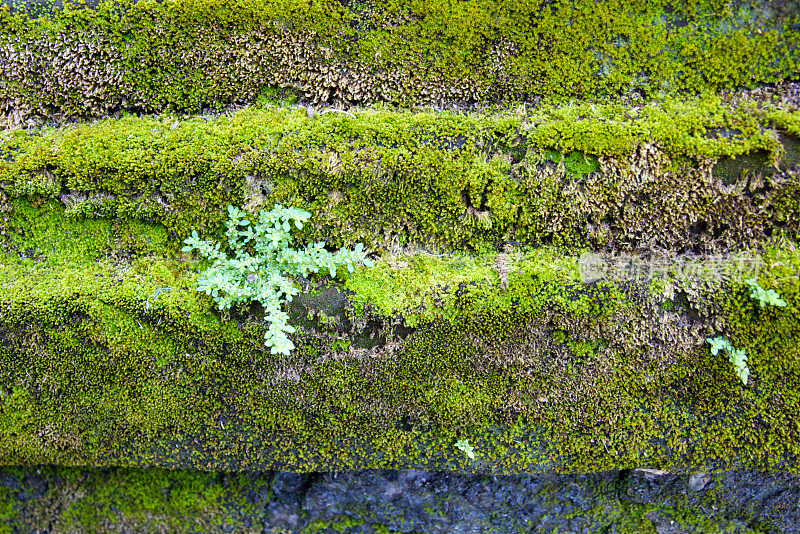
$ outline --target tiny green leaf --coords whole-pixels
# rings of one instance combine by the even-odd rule
[[[474,448],[469,444],[468,440],[459,440],[455,445],[455,447],[464,452],[469,458],[473,460],[475,459]]]

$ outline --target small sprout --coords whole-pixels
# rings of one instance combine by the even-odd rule
[[[464,452],[471,460],[475,460],[474,448],[469,444],[468,440],[460,440],[456,442],[455,447]]]
[[[745,386],[747,385],[750,372],[746,362],[747,361],[746,350],[735,349],[728,340],[721,337],[715,338],[707,338],[706,341],[711,344],[711,351],[712,355],[717,355],[719,351],[724,349],[728,354],[728,359],[733,365],[738,376]]]
[[[780,294],[773,290],[766,290],[760,286],[755,278],[744,280],[751,289],[751,297],[759,302],[760,307],[764,307],[766,304],[778,307],[783,307],[787,306],[787,302],[780,298]]]

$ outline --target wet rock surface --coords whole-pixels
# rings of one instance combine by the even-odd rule
[[[700,532],[800,532],[800,475],[735,472],[720,474],[697,473],[683,476],[652,470],[615,471],[578,475],[543,474],[504,476],[477,476],[445,472],[403,471],[362,471],[303,474],[277,472],[237,474],[184,471],[119,469],[101,470],[42,468],[5,468],[0,471],[0,493],[4,496],[2,521],[10,532],[361,532],[648,532],[662,534]]]

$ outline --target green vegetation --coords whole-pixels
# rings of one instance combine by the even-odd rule
[[[94,7],[46,2],[35,8],[15,0],[0,9],[0,118],[0,132],[0,458],[4,464],[112,467],[156,466],[214,471],[428,469],[489,473],[580,472],[647,467],[678,472],[748,469],[800,471],[800,111],[778,82],[800,80],[800,9],[789,2],[702,0],[693,1],[333,0],[102,0]],[[71,497],[52,506],[57,517],[43,527],[19,499],[13,482],[0,484],[0,530],[127,531],[148,523],[160,531],[264,530],[250,487],[272,497],[262,477],[191,472],[170,483],[162,472],[146,469],[86,475],[64,468],[57,475]],[[649,529],[651,507],[616,501],[616,487],[594,512],[601,518],[627,513],[614,527],[621,532]],[[305,523],[308,531],[347,530],[366,522],[344,514]],[[744,274],[739,258],[761,254],[765,268]],[[581,254],[603,267],[581,280]],[[52,128],[44,121],[115,117]],[[674,253],[663,266],[654,250]],[[717,528],[700,517],[697,529]]]
[[[729,361],[733,365],[737,375],[745,386],[747,385],[750,372],[747,363],[747,358],[746,351],[734,348],[728,340],[722,337],[717,337],[713,338],[708,338],[707,342],[711,344],[711,353],[716,356],[721,349],[727,352]],[[750,278],[745,281],[751,290],[751,298],[758,301],[761,308],[764,308],[767,304],[778,307],[786,307],[788,303],[780,298],[780,294],[773,290],[765,290],[760,286],[755,278]]]
[[[248,500],[247,495],[261,495],[268,500],[271,495],[268,479],[256,475],[228,473],[208,473],[200,471],[172,471],[155,468],[133,469],[99,469],[55,468],[42,466],[34,473],[27,474],[24,468],[5,468],[2,472],[5,484],[2,490],[13,498],[14,514],[0,518],[0,530],[11,532],[30,532],[45,527],[51,532],[83,532],[96,534],[132,531],[147,533],[167,532],[182,533],[230,531],[254,533],[263,529],[263,511]],[[31,477],[36,479],[36,485],[30,484]]]
[[[272,354],[262,345],[267,328],[259,311],[233,305],[229,321],[220,315],[211,297],[196,291],[198,263],[186,254],[176,254],[163,226],[151,223],[68,216],[61,202],[14,199],[2,217],[6,225],[0,269],[0,369],[6,388],[0,408],[0,455],[16,464],[164,465],[210,469],[267,469],[277,467],[304,470],[445,466],[502,473],[548,469],[579,471],[647,466],[672,470],[734,467],[794,469],[790,458],[799,452],[792,424],[797,418],[800,373],[796,350],[798,339],[798,253],[787,243],[766,252],[761,280],[781,293],[788,304],[783,309],[753,307],[749,293],[737,293],[725,285],[730,276],[668,280],[676,293],[686,291],[692,299],[670,311],[662,311],[666,282],[652,292],[644,285],[604,280],[581,284],[576,256],[554,248],[521,248],[501,255],[492,251],[439,257],[413,253],[386,255],[371,269],[358,269],[341,282],[326,276],[294,298],[285,309],[295,330],[291,355]],[[726,321],[731,343],[750,355],[751,387],[742,388],[725,379],[731,367],[700,348],[701,332],[711,334],[715,317]],[[482,456],[477,467],[452,444],[466,435]],[[763,416],[771,426],[754,429],[749,423]],[[152,298],[157,288],[173,288]]]
[[[537,2],[492,1],[462,2],[447,0],[404,2],[381,0],[366,3],[329,0],[310,2],[203,0],[188,2],[120,1],[102,0],[93,10],[71,4],[62,9],[0,10],[0,37],[13,48],[2,82],[3,93],[22,115],[99,115],[115,109],[197,112],[206,107],[218,108],[229,103],[283,101],[279,87],[317,102],[416,104],[449,101],[519,101],[541,95],[562,99],[624,95],[692,94],[796,79],[800,73],[798,10],[766,10],[756,0],[733,4],[718,0],[677,3],[665,0],[596,2],[588,0],[550,2],[544,10]]]
[[[481,456],[480,468],[501,472],[550,468],[589,471],[617,466],[713,469],[723,464],[790,469],[796,441],[785,438],[798,407],[796,275],[800,185],[789,167],[769,105],[731,108],[715,97],[665,100],[631,114],[616,105],[543,106],[534,112],[460,115],[373,110],[308,118],[301,109],[247,109],[213,120],[146,117],[3,134],[0,144],[0,312],[2,379],[8,385],[0,410],[0,452],[17,464],[150,464],[217,469],[288,467],[301,470],[427,466],[476,469],[452,444],[466,434]],[[295,347],[288,355],[265,351],[265,310],[232,300],[223,315],[211,295],[197,292],[199,273],[210,265],[180,251],[181,239],[194,229],[209,242],[225,242],[226,205],[241,205],[250,214],[279,203],[316,214],[292,234],[299,250],[322,240],[335,250],[363,243],[382,257],[373,268],[313,281],[281,308],[296,331],[286,336]],[[784,297],[786,308],[754,307],[750,295],[726,284],[738,267],[735,260],[699,262],[693,269],[702,281],[685,273],[647,283],[607,279],[581,284],[576,260],[585,249],[636,250],[641,246],[743,247],[766,244],[768,231],[778,245],[768,253],[760,280]],[[741,162],[762,149],[786,172],[776,179],[747,170],[735,187],[720,187],[710,162],[734,156]],[[729,364],[701,349],[703,339],[719,331],[750,356],[751,388],[736,387]],[[711,138],[707,133],[721,127],[739,128],[742,136]],[[766,431],[743,423],[762,417],[771,421]],[[735,454],[742,446],[760,451],[750,458]],[[688,229],[701,218],[706,228]]]
[[[713,161],[733,159],[747,165],[753,154],[767,153],[778,169],[790,170],[787,152],[778,140],[784,131],[770,121],[765,108],[729,107],[716,97],[668,100],[641,108],[634,118],[620,105],[546,106],[526,115],[513,110],[489,115],[398,113],[382,110],[359,111],[355,119],[336,113],[309,119],[301,109],[247,109],[215,120],[144,117],[28,132],[8,132],[0,136],[0,203],[21,196],[63,204],[69,217],[132,219],[164,225],[174,246],[194,229],[203,234],[217,231],[224,224],[227,204],[242,206],[252,214],[279,203],[317,214],[313,221],[296,234],[300,241],[323,241],[336,249],[356,241],[381,254],[414,244],[432,252],[496,249],[507,241],[580,248],[693,247],[700,250],[727,247],[729,243],[755,246],[775,229],[796,237],[800,218],[800,178],[795,174],[774,177],[766,174],[764,188],[751,179],[762,167],[747,168],[735,187],[720,190]],[[743,135],[730,139],[707,135],[719,128],[737,128]]]
[[[780,294],[772,290],[765,290],[758,284],[757,280],[753,278],[745,281],[751,289],[751,297],[759,302],[759,304],[762,308],[766,305],[769,305],[779,307],[784,307],[788,304],[780,298]]]
[[[225,533],[254,534],[264,532],[346,533],[364,524],[381,533],[424,531],[424,524],[453,525],[453,512],[467,507],[440,492],[441,486],[413,488],[413,498],[425,508],[407,510],[394,499],[383,499],[373,486],[365,495],[354,495],[345,474],[329,492],[350,489],[337,495],[338,508],[319,509],[330,500],[312,484],[310,498],[294,500],[305,491],[286,492],[271,473],[211,473],[189,470],[111,468],[97,469],[42,466],[32,469],[9,467],[0,469],[0,495],[10,514],[0,513],[0,532],[32,532],[45,529],[54,534],[77,532],[92,534],[115,534],[121,532]],[[519,513],[520,498],[531,506],[556,508],[563,512],[553,523],[615,530],[633,534],[654,531],[649,517],[659,517],[689,533],[737,532],[754,533],[778,529],[788,521],[781,521],[779,507],[771,505],[771,513],[763,513],[757,530],[743,529],[741,524],[752,516],[737,507],[737,495],[710,491],[684,495],[657,495],[648,498],[617,491],[618,486],[607,482],[618,479],[611,473],[602,474],[552,478],[550,484],[535,476],[523,481],[518,476],[490,481],[493,498],[492,511],[468,512],[468,525],[486,531],[525,529],[524,515]],[[481,481],[452,475],[448,488],[481,487]],[[576,497],[576,485],[582,490]],[[447,473],[438,475],[446,480]]]
[[[236,256],[230,260],[219,244],[200,240],[196,230],[185,241],[182,251],[187,252],[196,249],[213,263],[198,280],[198,290],[212,296],[219,310],[227,310],[234,304],[248,304],[253,301],[261,303],[270,326],[265,336],[266,346],[271,348],[272,354],[289,354],[295,344],[285,335],[296,331],[288,322],[288,315],[280,308],[300,292],[287,276],[297,277],[319,272],[320,268],[328,269],[331,277],[335,279],[337,266],[345,266],[352,274],[355,262],[371,267],[375,265],[365,257],[362,244],[357,244],[354,251],[342,249],[334,255],[325,250],[323,242],[308,245],[303,252],[291,249],[291,221],[298,230],[312,216],[309,212],[275,205],[273,211],[261,211],[257,224],[251,226],[250,221],[244,218],[247,214],[239,209],[228,205],[227,235],[229,248]]]
[[[729,360],[733,366],[738,376],[745,386],[747,385],[750,372],[746,362],[747,360],[746,351],[736,349],[731,345],[729,341],[721,337],[709,338],[706,341],[711,344],[711,353],[716,356],[721,349],[727,352]]]
[[[468,440],[460,440],[455,443],[455,447],[465,453],[471,460],[475,460],[474,448],[470,445]]]

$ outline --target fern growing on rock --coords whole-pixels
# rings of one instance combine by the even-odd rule
[[[728,354],[728,359],[734,367],[738,377],[742,380],[743,384],[747,385],[750,372],[746,362],[747,360],[746,351],[734,348],[727,339],[720,337],[714,338],[707,338],[707,342],[711,344],[711,351],[713,355],[717,355],[719,351],[724,349]]]
[[[230,259],[219,243],[201,240],[195,230],[184,242],[183,252],[196,249],[213,263],[197,280],[197,289],[211,296],[220,310],[228,309],[234,304],[246,304],[254,301],[261,302],[269,328],[265,336],[265,345],[271,348],[271,353],[288,355],[295,346],[287,335],[296,331],[288,322],[290,316],[282,310],[283,304],[290,302],[299,291],[293,284],[292,277],[303,276],[325,269],[335,278],[337,266],[344,266],[353,273],[355,263],[370,267],[375,266],[366,256],[360,243],[351,251],[344,248],[333,254],[327,251],[324,242],[308,244],[303,251],[292,249],[291,227],[302,229],[304,223],[312,216],[308,211],[276,205],[272,211],[261,210],[257,223],[252,224],[245,212],[233,206],[228,206],[227,236],[229,248],[235,256]]]
[[[765,305],[770,305],[778,307],[787,307],[787,302],[780,298],[780,294],[773,290],[772,289],[766,290],[760,286],[755,278],[744,280],[751,289],[751,297],[759,302],[760,307],[765,307]]]

